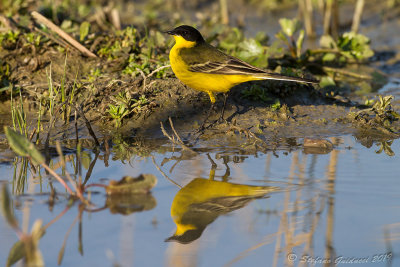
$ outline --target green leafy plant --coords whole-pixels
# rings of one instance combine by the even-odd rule
[[[281,106],[282,107],[280,102],[278,98],[272,106],[271,104],[271,109],[274,111],[280,110]]]
[[[84,21],[80,26],[79,33],[80,31],[80,40],[81,42],[85,40],[85,39],[88,35],[90,31],[90,23],[86,21]]]
[[[122,123],[122,119],[126,116],[131,112],[130,109],[132,100],[130,94],[126,92],[121,92],[116,95],[117,96],[111,97],[111,100],[116,104],[109,104],[108,107],[107,111],[108,113],[114,121],[116,127],[118,128],[120,127]]]
[[[108,108],[107,111],[108,113],[114,121],[116,127],[118,128],[121,126],[123,117],[124,117],[129,114],[129,110],[127,109],[126,105],[122,104],[115,105],[111,104],[108,104]]]
[[[375,54],[370,47],[370,39],[364,35],[352,32],[348,32],[340,36],[337,43],[338,47],[340,50],[342,55],[350,59],[354,59],[359,60],[366,59],[371,57]]]
[[[8,30],[8,31],[1,33],[0,34],[0,50],[1,48],[2,47],[8,49],[13,49],[15,46],[19,37],[21,32],[18,30]]]
[[[15,130],[19,129],[20,134],[24,134],[27,138],[28,133],[27,129],[27,125],[26,114],[24,110],[21,91],[19,89],[19,93],[20,99],[19,97],[19,102],[16,102],[13,98],[12,89],[11,91],[11,111],[13,126]]]
[[[338,59],[342,62],[351,61],[359,61],[367,59],[373,56],[374,54],[373,50],[370,47],[370,42],[369,38],[363,35],[352,32],[347,32],[340,36],[336,42],[331,36],[327,35],[322,36],[320,40],[320,44],[322,48],[331,49],[331,51],[327,50],[323,52],[325,52],[322,59],[326,62],[333,61]]]
[[[270,102],[272,100],[270,96],[269,96],[264,88],[257,84],[253,84],[248,88],[244,89],[242,92],[242,94],[244,97],[254,101]]]
[[[114,121],[116,127],[120,127],[122,124],[122,119],[126,116],[133,112],[136,113],[140,113],[144,105],[148,104],[149,102],[146,97],[142,95],[137,99],[132,98],[128,92],[120,92],[115,96],[111,98],[114,104],[109,104],[107,111],[108,113]]]
[[[6,16],[11,17],[16,14],[21,13],[21,11],[22,11],[28,8],[28,7],[32,2],[28,0],[0,0],[0,12],[6,15]]]
[[[149,102],[145,96],[146,95],[142,95],[138,98],[140,99],[133,99],[134,104],[131,106],[133,109],[132,111],[136,113],[139,113],[144,105],[148,104]]]
[[[284,43],[286,44],[290,52],[291,56],[295,58],[299,58],[300,57],[303,44],[305,35],[305,31],[301,28],[301,26],[300,22],[296,19],[291,19],[283,18],[279,20],[279,22],[281,27],[281,31],[276,34],[276,37]],[[298,34],[297,40],[295,36],[297,35]]]
[[[115,36],[106,36],[106,44],[101,46],[98,52],[99,56],[108,58],[110,60],[115,59],[119,57],[123,54],[127,54],[137,49],[137,42],[136,44],[137,33],[136,29],[132,27],[128,27],[123,30],[117,31]]]
[[[35,32],[31,32],[24,34],[24,36],[26,40],[27,44],[34,45],[35,47],[39,47],[42,41],[42,35],[34,33]]]
[[[400,132],[398,128],[392,123],[400,119],[400,114],[393,109],[391,102],[393,98],[393,95],[384,96],[378,95],[378,99],[371,108],[361,110],[356,113],[350,113],[349,115],[353,121],[358,122],[362,125],[368,125],[387,134],[392,134],[394,133],[398,135]]]
[[[233,28],[225,32],[219,33],[222,37],[218,47],[230,54],[259,67],[264,68],[268,67],[268,59],[270,55],[269,50],[267,43],[269,39],[267,35],[263,32],[259,32],[254,38],[245,38],[242,31],[237,28]]]

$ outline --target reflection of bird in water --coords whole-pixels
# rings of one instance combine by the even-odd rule
[[[252,200],[263,197],[268,193],[276,190],[278,187],[264,186],[256,186],[246,185],[196,178],[180,190],[176,195],[172,203],[171,210],[171,215],[177,227],[176,233],[164,241],[176,241],[185,244],[189,243],[199,238],[206,227],[211,223],[219,216],[241,208],[248,204]]]

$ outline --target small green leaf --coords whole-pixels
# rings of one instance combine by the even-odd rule
[[[281,104],[278,98],[272,106],[271,104],[271,109],[274,111],[279,110],[281,108]]]
[[[86,21],[84,21],[80,26],[80,41],[82,42],[86,37],[89,33],[90,29],[90,23]]]
[[[25,256],[25,248],[24,243],[20,240],[18,240],[12,247],[8,255],[6,266],[7,267],[11,266],[20,260]]]
[[[90,153],[89,153],[85,151],[84,150],[81,154],[81,158],[82,166],[87,170],[89,168],[91,161],[91,157]]]
[[[63,22],[62,22],[60,27],[64,30],[67,30],[72,28],[72,21],[70,20],[63,20]]]
[[[157,183],[157,179],[154,175],[148,174],[142,174],[135,178],[128,176],[124,177],[119,181],[112,180],[106,188],[107,194],[124,194],[141,193],[150,191]]]
[[[24,241],[26,254],[26,262],[27,266],[33,266],[37,267],[44,266],[43,258],[39,248],[39,242],[44,233],[43,229],[42,228],[42,220],[38,219],[34,223],[32,227],[31,234],[30,238]]]
[[[65,247],[66,243],[64,242],[59,252],[57,262],[58,265],[61,265],[65,252]]]
[[[254,39],[248,39],[239,44],[238,47],[242,50],[238,53],[238,57],[242,59],[247,60],[251,57],[256,56],[261,56],[259,55],[263,54],[263,48],[261,44],[257,41]]]
[[[297,54],[298,58],[301,54],[301,52],[304,40],[305,35],[305,31],[303,29],[301,30],[300,31],[299,36],[296,42]]]
[[[1,203],[1,210],[4,217],[9,225],[14,228],[18,227],[18,223],[13,213],[13,211],[10,196],[5,183],[4,185],[3,183],[0,197]]]
[[[289,19],[283,18],[279,20],[282,30],[287,36],[292,37],[296,32],[300,30],[301,26],[300,22],[296,19]]]
[[[320,45],[323,49],[324,48],[336,49],[337,47],[335,40],[329,35],[323,35],[320,39]]]
[[[34,164],[41,164],[45,162],[45,160],[41,153],[38,151],[34,144],[29,141],[26,137],[16,132],[10,128],[5,126],[4,129],[6,136],[10,146],[18,155],[31,158]]]
[[[286,43],[288,42],[286,38],[286,37],[282,31],[279,32],[275,35],[276,37],[277,38],[283,42]]]
[[[323,76],[325,77],[322,77],[319,84],[321,88],[327,87],[330,86],[334,86],[336,85],[334,81],[331,77],[327,76]]]
[[[332,61],[336,59],[336,54],[334,53],[326,53],[322,58],[323,61],[326,62]]]

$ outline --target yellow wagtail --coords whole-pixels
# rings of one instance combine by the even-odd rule
[[[286,76],[257,68],[239,59],[224,53],[206,42],[199,31],[192,27],[187,25],[182,25],[172,30],[165,32],[174,36],[175,44],[171,50],[169,56],[172,69],[178,79],[191,88],[200,91],[206,92],[209,96],[212,104],[206,119],[206,121],[215,103],[215,98],[214,93],[227,93],[232,87],[241,83],[256,80],[280,80],[304,83],[316,83],[316,81],[302,78]],[[225,95],[224,105],[221,115],[222,119],[226,102],[226,94]]]
[[[267,194],[278,190],[278,187],[266,186],[256,186],[230,183],[221,181],[217,181],[199,178],[195,178],[188,184],[178,191],[171,205],[171,215],[176,226],[176,232],[164,241],[174,241],[185,244],[189,243],[199,238],[208,225],[215,221],[219,216],[244,207],[250,202],[258,198],[266,197]]]

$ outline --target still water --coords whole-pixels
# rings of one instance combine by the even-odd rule
[[[395,155],[390,156],[379,150],[382,145],[386,145],[386,153],[391,154],[387,148],[391,143],[375,144],[368,148],[364,147],[351,136],[329,138],[335,145],[333,150],[326,154],[306,154],[302,149],[282,150],[254,155],[244,155],[239,152],[213,149],[191,157],[180,157],[181,152],[153,152],[153,157],[136,157],[128,161],[112,160],[113,154],[107,162],[101,154],[97,157],[92,153],[86,154],[93,167],[88,182],[107,184],[111,179],[118,180],[127,175],[134,177],[144,173],[156,175],[158,182],[149,194],[139,196],[135,199],[112,202],[101,188],[93,188],[91,199],[97,206],[90,211],[80,209],[78,203],[67,209],[68,202],[63,194],[58,195],[53,205],[49,204],[51,186],[55,186],[60,194],[64,192],[55,181],[51,184],[45,176],[41,180],[28,174],[24,187],[12,185],[14,165],[1,165],[1,181],[8,184],[9,191],[13,193],[14,210],[22,229],[30,229],[35,219],[42,219],[45,225],[65,211],[57,221],[50,225],[40,241],[40,249],[47,266],[57,266],[60,249],[66,244],[61,266],[304,266],[321,265],[325,262],[342,266],[365,266],[399,266],[400,240],[400,166],[399,162],[400,140],[394,140],[390,147]],[[0,265],[4,267],[11,246],[18,240],[14,232],[2,218],[0,222]],[[85,177],[90,164],[83,164],[81,176]],[[73,155],[67,165],[69,170],[73,172]],[[58,159],[54,158],[53,164],[57,164]]]

